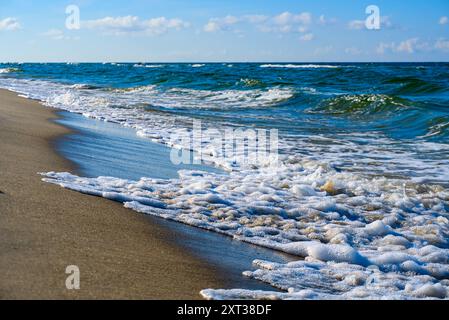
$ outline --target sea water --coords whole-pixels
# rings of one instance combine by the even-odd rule
[[[396,298],[448,298],[449,275],[449,63],[360,64],[258,63],[242,64],[115,64],[0,64],[0,87],[18,92],[24,96],[41,100],[47,105],[133,129],[139,136],[163,145],[170,145],[170,136],[176,133],[191,134],[192,120],[201,120],[205,128],[255,128],[279,130],[279,166],[237,167],[219,158],[210,161],[228,173],[180,168],[176,178],[159,179],[153,171],[142,177],[123,177],[111,171],[110,177],[78,176],[67,173],[50,172],[42,174],[45,181],[67,188],[121,202],[130,209],[226,235],[240,241],[298,256],[298,261],[288,263],[262,260],[254,260],[254,269],[243,273],[246,277],[268,283],[284,292],[239,289],[231,290],[205,290],[201,293],[207,298],[358,299]],[[221,150],[212,150],[214,155],[219,155]],[[213,146],[204,145],[209,152]]]
[[[87,177],[110,176],[126,179],[139,179],[148,175],[157,179],[177,179],[179,170],[198,170],[225,174],[222,170],[203,165],[173,165],[170,161],[170,148],[163,145],[154,143],[144,138],[137,136],[134,130],[112,123],[86,118],[78,114],[63,111],[58,113],[61,118],[55,121],[75,131],[55,141],[57,150],[76,165],[79,173]],[[255,290],[269,289],[269,285],[242,276],[242,272],[250,268],[254,259],[269,259],[282,263],[286,263],[294,260],[293,256],[286,255],[279,252],[233,240],[225,236],[210,232],[200,232],[194,227],[158,219],[151,219],[152,223],[171,230],[171,236],[169,240],[186,249],[190,254],[205,261],[219,274],[228,288],[243,288]]]

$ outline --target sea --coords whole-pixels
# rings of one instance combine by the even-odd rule
[[[200,293],[207,299],[440,299],[449,298],[449,63],[109,63],[16,63],[0,64],[0,87],[66,112],[62,120],[91,131],[99,121],[111,137],[110,143],[102,137],[100,146],[84,136],[64,138],[59,145],[60,151],[84,169],[77,173],[49,172],[41,173],[43,180],[73,190],[117,201],[134,211],[195,227],[197,231],[218,233],[236,241],[297,257],[285,260],[254,259],[252,266],[243,272],[243,278],[268,285],[261,288],[205,289]],[[244,165],[234,158],[223,157],[224,150],[211,139],[198,144],[185,142],[195,135],[195,126],[198,122],[206,130],[225,133],[227,129],[277,132],[277,160]],[[172,163],[172,150],[188,150],[194,157],[208,155],[197,165]],[[151,151],[143,145],[146,141],[153,143]]]

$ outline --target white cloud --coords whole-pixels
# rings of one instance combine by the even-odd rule
[[[326,26],[327,25],[332,25],[336,23],[337,23],[337,19],[333,18],[326,18],[325,15],[320,15],[320,16],[317,22],[320,25]]]
[[[82,22],[82,27],[89,29],[97,29],[116,34],[142,33],[146,34],[155,35],[163,34],[170,30],[180,30],[189,27],[189,23],[177,18],[173,19],[169,19],[165,17],[161,17],[143,20],[136,16],[124,16],[120,17],[107,17],[95,20],[91,20]]]
[[[277,24],[282,26],[296,24],[309,25],[312,21],[312,17],[310,13],[306,12],[301,13],[297,14],[293,14],[289,12],[285,12],[273,17],[273,21]]]
[[[445,38],[441,38],[437,40],[434,46],[435,48],[436,49],[444,51],[449,51],[449,40],[443,39]]]
[[[273,18],[274,22],[279,25],[285,25],[289,23],[292,17],[292,14],[288,12],[285,12],[278,15]]]
[[[350,47],[345,49],[345,53],[352,55],[359,55],[363,52],[361,50],[356,47]]]
[[[444,39],[440,39],[438,43],[438,40],[432,47],[428,42],[422,41],[418,38],[412,38],[405,40],[398,43],[394,42],[388,43],[380,43],[376,50],[378,54],[384,54],[388,51],[396,53],[403,53],[412,54],[416,52],[430,51],[434,49],[444,49],[445,44]]]
[[[314,52],[315,55],[325,55],[331,53],[334,49],[335,48],[331,45],[329,45],[324,47],[318,48],[316,48]]]
[[[204,27],[204,31],[207,32],[215,32],[220,30],[221,29],[219,24],[217,22],[213,21],[209,21]]]
[[[391,49],[396,45],[393,43],[382,43],[384,42],[380,43],[376,49],[376,52],[381,55],[385,54],[387,50]]]
[[[354,21],[350,21],[348,24],[349,29],[354,30],[360,30],[365,28],[366,26],[365,21],[361,20],[352,20]]]
[[[284,12],[274,16],[269,16],[257,14],[246,15],[237,17],[235,16],[228,16],[220,18],[211,18],[203,28],[204,32],[231,31],[236,24],[245,23],[255,26],[259,31],[264,32],[292,33],[295,32],[304,33],[307,31],[307,27],[312,23],[312,16],[310,13],[306,12],[295,14],[288,12]]]
[[[234,16],[229,15],[223,18],[214,18],[210,19],[208,23],[204,26],[204,31],[207,32],[213,32],[225,30],[229,29],[229,27],[238,23],[242,20],[241,19]]]
[[[399,43],[399,45],[393,48],[395,51],[399,52],[414,53],[416,49],[416,47],[418,43],[418,38],[411,38],[413,39],[408,39]]]
[[[394,24],[389,16],[383,16],[380,18],[381,28],[382,29],[394,29],[399,28],[398,26]],[[352,30],[359,30],[366,29],[366,21],[364,20],[353,20],[348,23],[348,28]]]
[[[395,52],[399,52],[407,53],[411,54],[415,52],[419,46],[418,45],[418,38],[413,38],[402,41],[398,44],[394,42],[388,43],[380,43],[376,49],[377,53],[382,54],[386,53],[388,51]]]
[[[69,36],[65,34],[63,30],[57,29],[51,29],[41,34],[43,36],[48,37],[54,40],[79,40],[80,38],[76,36],[76,37]]]
[[[269,18],[269,17],[265,15],[254,14],[252,15],[246,15],[244,16],[244,20],[248,21],[250,23],[254,24],[258,24],[266,22]]]
[[[44,36],[49,37],[55,40],[61,40],[65,38],[64,32],[62,30],[56,29],[52,29],[42,34]]]
[[[310,41],[314,39],[314,35],[311,33],[307,33],[309,34],[306,34],[300,37],[300,40],[303,41]]]
[[[442,16],[439,20],[439,24],[441,25],[445,25],[449,23],[449,18],[446,16]]]
[[[0,20],[0,31],[15,31],[20,29],[21,27],[20,23],[19,22],[16,18],[9,17],[2,20]]]
[[[400,27],[399,26],[394,24],[389,16],[382,16],[380,20],[381,20],[381,28],[390,29],[400,29]]]

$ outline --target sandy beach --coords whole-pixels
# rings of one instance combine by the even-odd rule
[[[54,152],[52,146],[56,138],[71,131],[50,121],[57,117],[53,111],[34,101],[18,97],[13,93],[1,89],[0,97],[0,299],[197,299],[201,298],[198,292],[205,288],[219,288],[225,286],[211,266],[196,259],[171,243],[176,234],[151,222],[148,218],[126,209],[120,204],[66,190],[54,185],[42,182],[38,172],[57,171],[77,172],[72,164]],[[66,275],[65,270],[68,265],[78,265],[81,273],[81,291],[68,291],[65,286]]]

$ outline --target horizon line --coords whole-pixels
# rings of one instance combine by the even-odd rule
[[[449,63],[449,60],[445,61],[118,61],[83,61],[68,60],[64,61],[0,61],[0,64],[40,64],[44,63],[51,64],[67,63],[100,64],[114,63],[133,64],[146,64],[150,63],[169,64],[221,64],[225,63],[230,64],[230,63],[239,64],[275,64],[273,63],[282,64],[290,64],[288,63],[303,64],[307,63],[310,64],[334,64],[338,63],[343,64],[364,64],[371,63],[375,64],[386,63]]]

